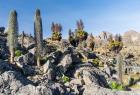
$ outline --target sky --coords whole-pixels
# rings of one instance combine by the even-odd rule
[[[140,30],[140,0],[0,0],[0,26],[8,27],[8,20],[10,11],[14,10],[15,9],[16,10],[18,14],[19,32],[23,31],[23,30],[27,33],[31,33],[33,36],[34,32],[34,28],[33,27],[35,10],[38,8],[41,10],[41,14],[43,25],[43,33],[44,38],[52,36],[51,35],[51,24],[52,22],[59,23],[63,26],[63,29],[62,34],[64,38],[68,37],[68,30],[71,29],[74,31],[76,28],[76,21],[80,19],[82,19],[84,23],[85,28],[84,28],[88,33],[92,33],[93,35],[97,35],[101,32],[103,31],[107,31],[115,34],[117,33],[122,34],[127,31],[130,30],[135,30],[139,32]]]

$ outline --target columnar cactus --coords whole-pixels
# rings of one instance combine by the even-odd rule
[[[37,9],[35,15],[34,28],[35,39],[36,45],[36,53],[37,61],[37,65],[40,66],[41,55],[43,47],[42,44],[43,46],[43,37],[42,30],[43,32],[42,25],[42,21],[40,11],[41,10]]]
[[[9,20],[8,31],[8,39],[7,37],[8,41],[9,48],[10,54],[10,62],[13,63],[14,62],[15,52],[15,51],[18,46],[18,25],[17,14],[18,13],[14,10],[10,12]]]
[[[61,37],[62,33],[61,35],[62,28],[61,24],[55,24],[53,22],[51,27],[52,33],[52,40],[55,41],[59,41],[63,38]]]
[[[121,58],[123,58],[121,54],[119,54],[117,55],[117,59],[118,71],[118,76],[120,83],[123,83],[123,77],[122,79],[123,73],[123,59]]]

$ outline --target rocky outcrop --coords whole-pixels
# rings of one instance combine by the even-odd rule
[[[86,85],[93,83],[96,85],[98,85],[104,87],[108,87],[107,80],[106,81],[105,76],[107,76],[107,75],[98,69],[94,67],[92,67],[94,66],[89,63],[85,63],[87,64],[79,65],[78,65],[74,74],[74,77],[78,79],[79,79],[79,78],[83,80]]]
[[[140,45],[140,33],[136,31],[132,30],[130,30],[126,32],[123,34],[123,42],[125,46],[129,46]]]

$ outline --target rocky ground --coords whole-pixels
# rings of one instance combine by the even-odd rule
[[[114,55],[110,53],[106,55],[102,54],[103,53],[98,54],[97,52],[88,52],[84,50],[80,50],[77,48],[68,45],[67,41],[56,42],[52,42],[48,40],[46,41],[47,45],[45,46],[44,47],[43,54],[45,55],[42,60],[43,64],[39,67],[37,67],[34,61],[35,58],[34,53],[34,44],[33,39],[31,39],[31,43],[26,43],[26,53],[20,56],[16,57],[15,58],[15,63],[12,64],[8,62],[8,58],[9,54],[7,50],[6,45],[3,44],[4,47],[1,47],[0,60],[0,95],[140,95],[140,90],[138,89],[130,89],[126,91],[120,91],[115,89],[111,89],[108,83],[114,79],[116,74],[110,74],[115,70],[118,71],[113,67],[111,66],[116,59],[116,55]],[[134,56],[130,58],[130,54],[126,54],[127,49],[123,48],[126,50],[122,50],[122,54],[125,54],[124,58],[127,58],[129,63],[131,58],[134,59],[138,57],[140,55],[136,55],[136,53],[132,54]],[[106,63],[110,64],[106,66],[105,63]],[[137,63],[140,61],[133,61]],[[97,60],[92,60],[94,59],[99,59]],[[6,38],[2,38],[0,39],[4,39]]]

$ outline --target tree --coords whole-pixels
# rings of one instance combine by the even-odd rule
[[[37,65],[40,66],[41,55],[43,47],[42,44],[43,46],[43,37],[42,30],[43,32],[42,25],[42,21],[40,11],[41,10],[37,9],[35,15],[34,28],[35,39],[36,45],[36,53],[37,61]]]
[[[7,37],[8,41],[9,48],[10,54],[10,62],[13,63],[14,62],[15,52],[16,48],[17,50],[18,44],[18,25],[17,14],[16,10],[14,10],[10,12],[9,20],[8,31],[8,39]]]

